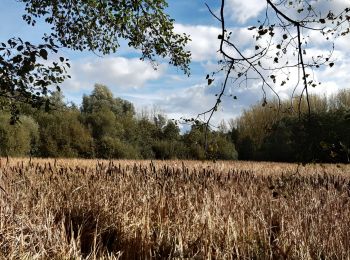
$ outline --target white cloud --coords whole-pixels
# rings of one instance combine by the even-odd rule
[[[154,93],[151,102],[159,107],[167,114],[168,118],[176,119],[185,118],[196,118],[198,114],[208,111],[215,104],[216,98],[215,94],[219,91],[217,87],[209,87],[205,84],[197,84],[181,90],[176,90],[174,89],[166,93]],[[248,102],[251,104],[255,102],[256,95],[251,95],[245,96],[243,93],[241,101],[234,100],[228,97],[224,98],[222,104],[214,115],[211,121],[211,125],[218,126],[222,119],[228,120],[236,117],[239,115],[243,108],[242,102]],[[200,119],[204,120],[208,119],[209,113],[204,117],[203,115]],[[253,100],[247,100],[253,98]]]
[[[226,13],[225,15],[231,19],[231,20],[236,21],[242,24],[246,23],[249,19],[257,17],[260,13],[260,12],[266,8],[266,2],[261,0],[231,0],[227,2]]]
[[[330,9],[335,14],[337,14],[343,11],[345,8],[350,7],[349,1],[347,0],[342,0],[324,1],[314,0],[309,3],[313,6],[313,8],[324,15],[328,13]]]
[[[220,41],[217,36],[222,33],[220,27],[197,25],[191,25],[175,24],[175,31],[178,33],[185,33],[190,35],[191,40],[188,45],[188,49],[192,52],[192,61],[199,62],[217,60],[220,58],[218,51],[220,47]],[[245,28],[237,27],[229,28],[229,31],[232,32],[232,38],[234,38],[234,42],[240,49],[253,41],[253,33]]]
[[[314,93],[329,96],[336,93],[342,89],[349,88],[350,86],[349,81],[350,83],[350,74],[348,73],[348,69],[350,61],[349,52],[346,58],[342,59],[335,63],[334,67],[327,67],[322,70],[317,72],[317,78],[322,84],[314,89],[311,89],[311,93]]]
[[[217,50],[219,49],[219,45],[218,36],[220,33],[220,28],[211,26],[191,25],[175,24],[175,31],[178,33],[185,33],[190,35],[191,40],[188,45],[188,47],[192,54],[192,61],[206,61],[215,58],[217,54]]]
[[[112,88],[124,89],[129,88],[139,88],[144,86],[147,82],[158,79],[165,73],[167,65],[161,64],[155,71],[150,63],[134,58],[112,57],[100,58],[92,58],[73,61],[71,63],[72,68],[70,72],[72,78],[64,83],[64,91],[70,91],[75,90],[75,91],[91,89],[94,83],[98,83],[105,84]]]
[[[142,61],[136,58],[131,59],[120,57],[115,58],[108,58],[88,65],[95,67],[94,73],[95,78],[103,75],[102,78],[106,77],[108,81],[110,81],[117,85],[121,87],[141,87],[148,81],[157,79],[164,73],[166,65],[160,65],[156,70],[152,67],[150,63]]]

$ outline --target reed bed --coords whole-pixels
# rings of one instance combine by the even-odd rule
[[[273,163],[235,162],[155,161],[119,161],[52,159],[0,158],[0,259],[350,259],[350,165],[303,165]]]

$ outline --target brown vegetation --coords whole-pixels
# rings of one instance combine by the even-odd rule
[[[2,158],[0,169],[0,259],[11,259],[175,259],[345,259],[350,257],[350,167],[345,165],[317,165],[299,166],[291,164],[225,162],[159,161],[121,161],[10,159]]]

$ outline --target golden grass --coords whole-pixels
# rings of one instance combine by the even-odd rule
[[[0,158],[0,259],[209,259],[350,259],[350,165],[309,165],[305,167],[292,164],[244,162],[148,161],[56,160],[19,158],[13,159]]]

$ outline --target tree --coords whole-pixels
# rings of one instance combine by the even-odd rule
[[[183,138],[185,143],[188,148],[189,154],[189,158],[193,158],[202,160],[206,159],[207,155],[205,149],[205,139],[203,135],[205,131],[205,126],[204,126],[198,122],[191,126],[191,130],[189,132],[185,134]]]
[[[131,145],[127,143],[122,142],[120,139],[108,136],[103,136],[99,141],[97,148],[97,157],[100,158],[110,159],[114,158],[121,159],[138,159],[140,155],[139,154],[137,150]]]
[[[336,39],[349,34],[350,30],[350,7],[344,7],[339,10],[328,1],[284,0],[279,1],[271,0],[264,0],[266,7],[262,17],[254,24],[247,29],[251,31],[254,41],[248,52],[241,48],[229,28],[226,17],[227,13],[225,9],[227,1],[221,0],[220,11],[218,15],[207,5],[210,12],[220,24],[221,32],[218,36],[220,43],[219,53],[222,57],[219,62],[221,70],[207,76],[208,84],[212,83],[219,72],[224,72],[224,77],[220,92],[216,95],[217,99],[213,107],[199,116],[207,116],[205,122],[208,128],[213,114],[218,108],[229,87],[233,88],[243,84],[248,86],[253,84],[260,85],[263,93],[262,105],[267,106],[267,89],[276,96],[280,104],[280,100],[275,86],[285,86],[289,84],[294,87],[291,104],[297,96],[299,111],[305,97],[307,108],[307,114],[311,114],[312,110],[309,93],[310,87],[316,87],[320,84],[314,76],[314,70],[320,69],[326,66],[334,66],[335,62],[332,58],[332,54],[335,48],[334,43]],[[314,53],[308,51],[313,47],[308,38],[311,33],[318,33],[324,40],[323,44],[327,47],[327,51]],[[296,80],[292,80],[292,75],[298,75]],[[233,99],[238,99],[232,93]],[[293,103],[290,108],[294,108]]]
[[[10,119],[10,114],[6,113],[0,114],[0,156],[27,156],[32,155],[35,151],[39,137],[38,128],[38,124],[31,117],[25,116],[21,116],[19,119],[22,124],[13,125],[9,125],[8,123]]]
[[[171,120],[168,120],[165,126],[163,127],[162,132],[162,138],[166,140],[175,140],[175,141],[179,139],[180,135],[180,130],[178,126]]]
[[[78,110],[68,108],[59,110],[50,111],[50,113],[42,112],[36,116],[39,124],[40,140],[39,152],[36,155],[43,157],[77,157],[90,158],[94,156],[94,147],[93,140],[89,132],[79,120],[79,110]]]
[[[242,139],[238,141],[238,147],[237,145],[238,153],[238,159],[241,160],[254,160],[255,152],[255,147],[253,143],[253,142],[249,136],[247,136]]]
[[[38,45],[32,44],[19,38],[13,38],[4,43],[0,43],[0,96],[5,97],[10,100],[29,103],[34,107],[40,107],[44,105],[48,110],[50,105],[49,100],[45,98],[51,91],[50,87],[56,86],[56,90],[60,90],[59,86],[67,77],[68,60],[62,57],[48,65],[43,61],[48,60],[49,53],[58,53],[58,48],[63,47],[78,51],[88,50],[96,53],[107,54],[116,52],[120,46],[119,41],[125,39],[129,46],[141,51],[141,60],[149,60],[156,67],[157,56],[162,58],[169,57],[169,63],[182,69],[185,73],[189,74],[190,53],[184,49],[189,39],[187,35],[174,33],[174,21],[164,12],[167,5],[166,0],[142,0],[138,1],[122,0],[118,1],[110,0],[101,1],[97,0],[82,1],[72,0],[57,1],[45,0],[18,0],[25,4],[25,13],[22,18],[30,25],[35,26],[37,19],[42,19],[51,26],[52,31],[42,36],[43,43]],[[18,110],[14,104],[12,108],[13,119],[17,118]]]
[[[296,161],[296,157],[298,157],[298,151],[294,151],[295,145],[295,139],[293,135],[293,131],[295,128],[295,121],[291,118],[287,117],[283,118],[272,126],[270,131],[264,139],[259,150],[260,150],[259,158],[257,159],[262,159],[266,161],[273,161],[292,162]]]
[[[159,132],[157,140],[154,140],[155,144],[153,145],[153,149],[156,159],[173,159],[186,158],[187,154],[187,149],[183,142],[181,142],[180,130],[178,126],[172,120],[168,120],[164,126],[164,123],[159,124],[159,121],[166,121],[165,117],[158,115],[158,120],[154,120],[158,132]]]
[[[141,155],[144,158],[154,158],[155,156],[152,146],[154,144],[154,140],[156,140],[158,136],[158,130],[156,126],[152,122],[145,118],[142,118],[138,121],[137,126],[137,141],[136,141],[139,147]]]

